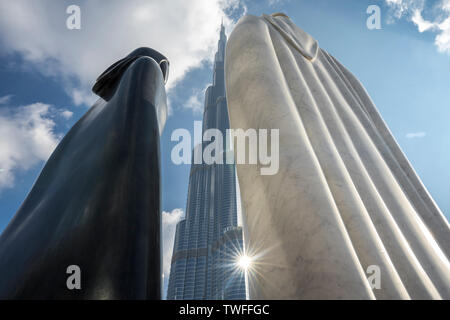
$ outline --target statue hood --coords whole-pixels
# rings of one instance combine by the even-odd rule
[[[263,14],[264,19],[266,19],[270,24],[274,26],[287,41],[289,43],[307,59],[313,61],[316,57],[318,52],[319,46],[317,41],[311,36],[293,23],[287,15],[283,13],[276,13],[269,15]]]
[[[169,72],[169,63],[166,57],[157,51],[147,47],[141,47],[136,49],[124,58],[114,63],[101,74],[97,79],[92,89],[93,92],[107,101],[113,96],[116,88],[125,70],[137,59],[141,57],[149,57],[155,60],[159,64],[165,83],[167,83]]]

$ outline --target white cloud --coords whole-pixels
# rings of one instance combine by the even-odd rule
[[[286,0],[268,0],[268,5],[271,6],[278,5],[285,1]]]
[[[410,132],[412,133],[408,133],[404,136],[409,139],[418,138],[422,138],[426,136],[426,132]]]
[[[205,84],[203,88],[196,88],[192,89],[192,93],[188,99],[183,103],[182,107],[185,109],[191,110],[194,114],[202,114],[202,113],[204,109],[204,105],[205,95],[206,91],[211,84],[209,82]]]
[[[217,40],[219,27],[222,16],[227,29],[234,23],[224,12],[246,9],[236,0],[169,0],[165,1],[145,0],[111,1],[90,0],[76,1],[81,9],[81,30],[70,30],[66,28],[66,7],[72,3],[65,1],[42,0],[36,1],[16,0],[14,1],[0,1],[0,51],[7,53],[17,52],[43,74],[60,78],[65,88],[76,104],[92,104],[90,89],[98,75],[110,65],[136,48],[142,46],[153,47],[168,57],[171,65],[168,87],[173,87],[190,69],[200,66],[203,59],[212,60]]]
[[[417,9],[422,10],[424,5],[425,0],[386,0],[387,5],[389,6],[392,11],[392,12],[397,19],[398,19],[412,11],[417,10]]]
[[[69,119],[73,116],[73,112],[72,112],[68,110],[61,110],[60,113],[60,115],[64,118],[68,120]]]
[[[193,113],[201,113],[203,110],[203,106],[202,99],[201,101],[204,92],[203,91],[199,91],[197,92],[196,92],[191,95],[183,106],[184,106],[184,108],[192,110]]]
[[[386,0],[387,5],[392,9],[394,16],[398,19],[406,15],[417,27],[419,32],[431,31],[436,33],[435,40],[435,44],[439,52],[450,54],[450,0],[441,0],[431,8],[426,7],[427,2],[424,0]],[[433,12],[434,17],[430,20],[424,18],[423,14],[426,10]]]
[[[11,100],[12,96],[13,95],[7,95],[0,97],[0,104],[5,104],[9,102]]]
[[[446,18],[436,26],[442,31],[436,36],[435,40],[435,43],[438,48],[440,52],[445,52],[449,54],[450,54],[450,0],[447,0],[447,1],[443,3],[442,8],[443,10],[446,14]]]
[[[8,108],[0,109],[0,191],[5,188],[14,187],[15,175],[19,170],[28,170],[39,162],[47,160],[50,155],[58,143],[60,136],[54,132],[55,124],[50,115],[50,105],[39,103],[35,103],[30,105],[13,108]]]
[[[72,88],[74,89],[66,89],[71,97],[75,105],[78,106],[84,104],[88,105],[88,106],[93,104],[99,97],[96,95],[91,91],[86,88],[84,89]]]
[[[421,33],[428,30],[434,29],[437,27],[436,24],[429,21],[423,19],[421,11],[422,10],[416,9],[413,14],[411,19],[413,23],[417,26],[420,33]]]
[[[163,211],[162,216],[162,227],[163,249],[163,271],[165,282],[167,282],[169,278],[173,249],[176,227],[177,223],[184,218],[184,214],[182,209],[175,209],[170,212]]]

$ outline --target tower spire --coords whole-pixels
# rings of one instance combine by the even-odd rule
[[[223,17],[222,15],[221,23],[221,27],[220,31],[221,35],[225,33],[223,21]]]

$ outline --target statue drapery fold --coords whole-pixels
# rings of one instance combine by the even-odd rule
[[[249,276],[249,290],[251,299],[450,299],[450,239],[449,224],[432,199],[404,155],[360,82],[330,54],[318,47],[317,41],[296,26],[285,14],[259,17],[248,15],[240,20],[231,34],[226,49],[226,88],[232,129],[279,129],[279,172],[274,175],[260,175],[258,166],[237,164],[244,216],[244,237],[247,252],[256,257]],[[368,278],[373,267],[380,267],[381,288],[373,288]]]

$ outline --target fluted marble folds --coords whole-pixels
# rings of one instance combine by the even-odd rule
[[[149,48],[140,48],[115,64],[99,77],[93,90],[102,97],[89,110],[71,129],[53,152],[29,194],[22,205],[0,237],[0,299],[161,299],[160,180],[159,138],[165,123],[167,110],[164,82],[167,77],[167,63],[162,55]],[[73,264],[81,269],[81,288],[69,290],[66,283],[71,273],[66,269]]]
[[[249,294],[252,299],[450,299],[450,235],[448,222],[430,196],[396,142],[361,83],[331,55],[319,47],[317,41],[298,27],[284,13],[259,17],[248,15],[241,19],[230,36],[226,50],[226,89],[232,129],[279,129],[279,172],[274,175],[260,175],[259,166],[238,164],[237,169],[242,197],[245,249],[254,259],[249,272]],[[380,289],[372,288],[368,273],[374,264],[380,268]]]

